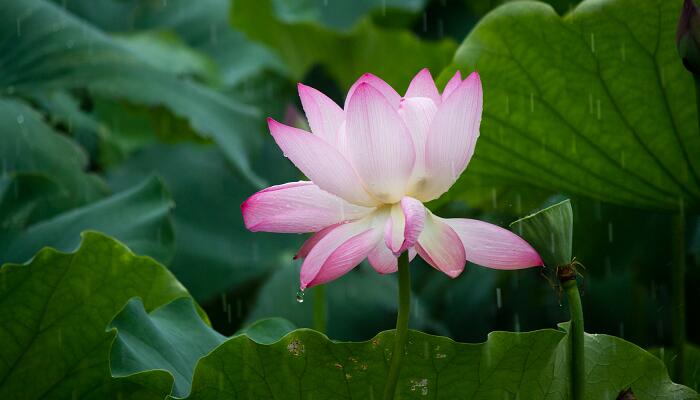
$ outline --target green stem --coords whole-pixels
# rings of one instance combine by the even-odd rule
[[[326,334],[326,304],[325,285],[319,285],[314,288],[313,316],[313,325],[315,330],[322,333]]]
[[[580,400],[584,399],[585,380],[586,379],[585,368],[584,341],[584,323],[581,299],[575,277],[566,281],[562,284],[567,296],[571,321],[569,332],[571,363],[572,400]]]
[[[409,267],[408,252],[406,251],[399,256],[398,261],[399,285],[399,304],[394,343],[394,349],[392,355],[390,368],[387,377],[384,393],[384,400],[393,400],[401,366],[402,360],[404,355],[408,334],[408,325],[410,309],[410,274]]]
[[[696,100],[696,104],[698,115],[697,115],[699,122],[699,128],[700,126],[700,77],[697,75],[693,74],[694,82],[695,86]]]
[[[684,383],[686,329],[685,312],[685,273],[686,269],[685,256],[685,218],[682,206],[680,212],[673,216],[672,225],[672,319],[673,344],[675,353],[673,375],[674,381],[680,383]]]

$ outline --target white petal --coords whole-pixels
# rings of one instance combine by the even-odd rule
[[[466,261],[465,250],[459,237],[452,228],[440,219],[429,213],[426,218],[424,228],[416,246],[419,255],[428,263],[435,268],[443,272],[452,278],[456,277],[462,273],[464,269]]]
[[[443,193],[447,191],[465,169],[474,151],[475,144],[479,134],[479,127],[482,111],[482,88],[478,74],[473,73],[453,91],[451,95],[439,106],[431,125],[427,138],[425,152],[427,181],[418,198],[424,202],[437,198]]]
[[[437,104],[441,103],[441,98],[432,76],[427,68],[424,68],[414,77],[410,83],[404,98],[419,97],[428,98]]]
[[[372,212],[372,208],[363,207],[351,204],[336,196],[322,190],[311,182],[302,181],[273,186],[258,192],[246,200],[241,206],[244,221],[247,228],[252,231],[276,232],[281,233],[295,233],[316,232],[328,226],[345,221],[358,219]]]
[[[399,114],[404,121],[411,134],[415,152],[415,161],[413,170],[408,184],[407,194],[412,195],[416,193],[420,193],[425,182],[425,145],[430,126],[437,110],[437,107],[433,101],[427,98],[419,97],[403,99],[399,110]]]
[[[328,282],[342,276],[360,263],[375,247],[381,235],[380,230],[374,227],[369,223],[368,218],[362,220],[337,226],[318,241],[305,258],[301,268],[300,281],[301,289]]]
[[[394,109],[398,109],[401,97],[391,86],[380,78],[370,73],[365,73],[354,83],[348,91],[345,102],[344,109],[347,110],[348,105],[358,86],[363,83],[369,84],[375,89],[380,92],[387,101]]]
[[[353,166],[365,184],[368,191],[376,198],[385,203],[396,203],[403,197],[415,160],[415,152],[409,131],[397,112],[376,89],[366,83],[361,83],[357,87],[348,105],[346,119],[347,154]]]
[[[459,86],[462,81],[461,77],[461,73],[458,69],[453,76],[448,82],[445,87],[441,96],[443,102],[444,101],[445,101],[454,90]]]
[[[302,105],[310,126],[312,133],[318,136],[331,145],[335,146],[337,142],[337,137],[338,131],[345,118],[345,114],[341,108],[332,100],[316,89],[298,83],[298,90]]]
[[[286,156],[315,184],[323,190],[340,197],[351,203],[366,206],[373,206],[378,204],[377,200],[372,197],[365,189],[362,182],[348,160],[335,148],[318,137],[302,130],[284,125],[272,119],[268,119],[269,128],[276,142]]]
[[[489,223],[472,219],[448,219],[442,220],[454,229],[465,248],[467,259],[472,262],[490,268],[508,270],[525,268],[544,265],[538,253],[523,239],[511,231]]]

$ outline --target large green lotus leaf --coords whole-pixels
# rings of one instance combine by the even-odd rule
[[[303,1],[293,0],[271,0],[276,14],[280,20],[290,23],[306,22],[321,25],[330,29],[341,31],[349,31],[364,15],[375,12],[385,16],[388,10],[414,14],[420,12],[428,1],[424,0],[368,0],[338,1],[331,3],[326,0],[307,0]],[[392,13],[393,18],[398,17]]]
[[[0,176],[0,236],[9,232],[16,232],[27,226],[39,209],[45,207],[57,197],[61,196],[61,188],[53,181],[44,175],[27,173],[14,173]]]
[[[140,104],[165,106],[173,113],[186,119],[196,131],[215,140],[229,160],[253,183],[262,184],[260,180],[250,169],[247,152],[259,146],[259,137],[253,133],[259,131],[261,119],[256,109],[243,105],[212,89],[153,67],[143,60],[139,55],[84,21],[78,19],[57,5],[39,0],[10,0],[0,4],[0,34],[3,53],[0,71],[0,92],[8,94],[34,94],[56,89],[86,88],[97,95],[128,100]]]
[[[193,372],[197,361],[224,341],[225,337],[217,333],[201,319],[191,298],[183,297],[175,300],[149,313],[144,309],[143,302],[138,298],[131,299],[124,308],[110,323],[109,328],[116,329],[117,333],[110,352],[110,363],[112,375],[116,377],[124,377],[148,370],[160,369],[168,371],[174,377],[173,395],[183,397],[189,394]]]
[[[66,91],[53,91],[55,92],[37,93],[31,97],[32,102],[55,128],[64,131],[72,136],[77,143],[87,152],[90,160],[94,163],[99,159],[100,146],[101,142],[107,139],[110,134],[109,130],[94,116],[82,109],[79,100]]]
[[[184,119],[174,116],[163,107],[146,107],[123,101],[100,98],[93,100],[94,107],[93,113],[107,129],[107,134],[100,137],[98,142],[97,157],[99,164],[106,170],[121,163],[137,150],[161,143],[191,142],[198,143],[211,143],[212,141],[197,134]]]
[[[220,152],[212,146],[183,143],[175,145],[160,145],[151,147],[139,152],[119,167],[108,172],[108,179],[116,191],[131,187],[153,171],[164,179],[176,205],[172,217],[175,233],[175,255],[169,267],[195,297],[202,301],[210,299],[229,289],[238,288],[242,285],[262,276],[272,267],[287,264],[302,243],[301,235],[290,235],[251,233],[245,229],[239,205],[257,189],[229,167]],[[266,158],[268,164],[259,169],[267,174],[267,169],[285,170],[275,161],[286,162],[281,154],[275,153]]]
[[[60,2],[72,12],[87,20],[104,30],[115,33],[123,33],[167,30],[175,33],[185,42],[199,53],[204,54],[214,61],[218,68],[216,81],[228,87],[236,85],[266,70],[271,70],[283,73],[287,69],[273,52],[261,45],[248,40],[242,33],[230,28],[228,21],[229,0],[199,0],[195,2],[187,0],[169,0],[165,2],[146,2],[138,0],[72,0]]]
[[[132,250],[141,254],[146,254],[164,262],[172,258],[174,240],[170,214],[173,204],[169,194],[159,178],[151,177],[124,191],[84,206],[72,209],[48,219],[27,226],[22,229],[0,230],[0,262],[24,262],[43,247],[48,246],[63,251],[75,250],[80,241],[80,232],[87,230],[96,230],[115,237],[129,246]]]
[[[167,269],[148,257],[136,256],[120,243],[101,234],[88,232],[83,235],[83,241],[75,253],[61,253],[49,248],[41,250],[27,265],[7,264],[0,268],[0,345],[0,399],[66,399],[71,398],[104,399],[110,398],[147,399],[162,398],[170,389],[173,379],[161,371],[143,373],[130,379],[115,379],[111,378],[108,355],[116,332],[106,332],[105,328],[116,313],[135,295],[141,298],[147,310],[152,310],[177,298],[190,296],[184,288]]]
[[[305,21],[284,21],[278,13],[280,8],[274,6],[272,0],[245,0],[233,2],[230,15],[233,25],[252,39],[263,43],[276,51],[289,68],[294,79],[301,80],[312,66],[320,63],[345,89],[364,72],[375,73],[400,90],[404,89],[412,78],[421,68],[428,67],[435,71],[439,71],[447,64],[454,49],[454,43],[448,39],[435,42],[422,41],[410,32],[403,30],[387,30],[379,28],[366,19],[360,22],[350,32],[337,32],[314,22]]]
[[[140,55],[143,60],[156,68],[167,71],[175,75],[186,76],[195,76],[214,81],[217,73],[215,65],[208,57],[187,46],[179,37],[167,31],[151,31],[119,35],[114,38],[131,51]]]
[[[273,317],[256,321],[240,330],[235,335],[246,335],[254,341],[261,344],[271,344],[277,341],[290,332],[296,329],[296,326],[291,322],[283,318]]]
[[[339,340],[366,340],[380,331],[395,327],[398,287],[395,275],[380,275],[367,265],[363,265],[334,281],[326,284],[327,332],[329,337]],[[297,303],[296,296],[299,286],[299,262],[289,261],[280,265],[258,291],[255,302],[246,318],[248,324],[264,318],[283,317],[299,327],[312,327],[315,292],[313,288],[306,290],[303,303]],[[429,316],[422,300],[416,297],[411,304],[411,328],[434,331],[442,333],[441,326]]]
[[[684,379],[687,384],[696,390],[700,390],[700,347],[687,342],[685,352],[685,375]],[[676,356],[675,349],[671,347],[665,348],[656,347],[648,350],[663,361],[672,375],[675,367],[674,360]]]
[[[249,398],[322,399],[332,398],[363,399],[381,398],[393,345],[394,331],[383,332],[369,341],[352,343],[334,342],[314,331],[301,329],[293,332],[272,345],[261,345],[244,336],[235,337],[225,342],[201,360],[196,369],[189,399]],[[402,399],[494,399],[511,398],[534,399],[568,399],[569,387],[567,357],[566,336],[564,332],[549,329],[525,333],[493,332],[484,344],[463,344],[450,339],[413,331],[409,333],[407,352],[399,378],[397,393]],[[637,399],[698,399],[698,394],[686,387],[671,382],[661,361],[642,349],[619,338],[603,335],[586,335],[586,400],[615,399],[618,393],[631,387]]]
[[[676,52],[674,33],[682,2],[658,0],[640,2],[632,0],[586,0],[562,19],[549,5],[533,2],[516,2],[500,7],[482,19],[457,51],[453,63],[440,77],[444,81],[458,68],[464,73],[478,69],[484,86],[484,110],[481,132],[473,161],[453,190],[467,196],[470,188],[481,182],[511,182],[600,199],[614,203],[658,209],[677,210],[681,201],[694,210],[700,205],[700,143],[692,78],[683,67]]]
[[[148,313],[145,309],[140,298],[132,298],[112,321],[107,329],[115,329],[117,333],[110,352],[110,364],[112,376],[132,380],[140,374],[153,370],[167,371],[174,383],[171,393],[175,396],[182,397],[189,395],[195,365],[199,360],[227,339],[215,331],[202,320],[191,298],[183,297],[175,300]],[[244,335],[258,343],[271,345],[296,328],[290,322],[280,318],[272,318],[258,321],[235,334]]]
[[[88,160],[83,150],[68,138],[59,134],[46,124],[38,113],[19,100],[7,98],[0,98],[0,157],[3,175],[14,174],[28,174],[42,176],[56,185],[60,193],[54,197],[53,210],[44,208],[35,210],[31,219],[49,216],[57,210],[84,204],[102,197],[108,189],[98,177],[86,172]]]

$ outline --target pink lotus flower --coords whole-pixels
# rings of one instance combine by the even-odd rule
[[[461,274],[467,260],[483,266],[499,269],[515,269],[542,265],[542,260],[535,250],[520,237],[503,228],[474,219],[443,219],[431,213],[423,203],[437,198],[449,189],[466,167],[474,151],[482,112],[482,89],[479,75],[475,72],[465,79],[457,72],[440,94],[428,70],[423,68],[413,79],[403,98],[384,81],[371,74],[364,74],[350,89],[343,109],[319,91],[302,84],[298,85],[299,93],[312,133],[284,125],[268,118],[271,134],[284,153],[310,180],[272,186],[253,195],[241,205],[245,226],[252,231],[291,233],[315,232],[303,245],[297,256],[304,259],[301,269],[300,289],[331,281],[350,271],[366,258],[377,272],[384,274],[397,271],[397,256],[407,250],[412,257],[417,253],[430,265],[453,278]]]

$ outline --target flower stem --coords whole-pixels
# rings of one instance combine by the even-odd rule
[[[673,345],[675,352],[673,381],[680,383],[684,383],[685,352],[686,332],[685,309],[685,272],[686,268],[685,257],[685,218],[682,205],[680,212],[673,216],[672,225],[672,318]]]
[[[406,251],[399,256],[398,261],[399,285],[399,304],[396,327],[394,345],[391,361],[384,392],[384,400],[393,400],[401,366],[402,360],[404,355],[408,334],[408,325],[410,309],[410,274],[409,267],[408,252]]]
[[[313,322],[314,330],[326,334],[326,302],[325,285],[319,285],[314,288],[313,315]]]
[[[585,383],[586,379],[585,366],[584,341],[584,323],[581,299],[574,274],[573,276],[562,282],[562,286],[567,296],[571,321],[569,329],[569,339],[571,368],[572,400],[580,400],[584,399]],[[562,267],[566,269],[571,267]]]

